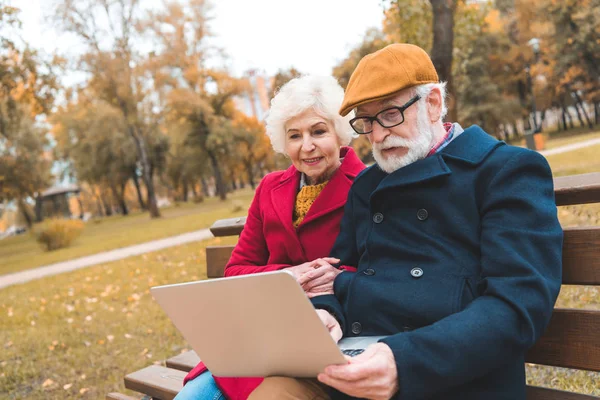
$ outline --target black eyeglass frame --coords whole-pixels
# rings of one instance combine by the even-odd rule
[[[401,124],[405,121],[404,115],[404,111],[419,100],[421,99],[421,96],[417,94],[403,105],[401,106],[396,106],[387,108],[379,112],[373,117],[365,116],[356,117],[350,120],[349,122],[354,131],[359,134],[367,134],[372,133],[373,129],[367,132],[359,132],[353,125],[355,121],[362,120],[368,120],[372,126],[375,121],[385,128],[391,128],[397,126]],[[401,122],[391,125],[386,125],[377,118],[380,114],[394,109],[399,110],[402,117]]]

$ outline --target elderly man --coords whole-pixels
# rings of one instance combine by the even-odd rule
[[[396,43],[363,58],[350,79],[340,112],[343,116],[354,109],[357,116],[350,122],[356,132],[368,135],[377,164],[365,170],[356,179],[350,191],[338,237],[331,254],[341,260],[341,264],[358,268],[356,273],[343,272],[335,279],[334,294],[315,297],[312,302],[334,338],[345,336],[387,336],[344,365],[329,365],[316,381],[269,377],[253,394],[253,398],[339,399],[353,397],[374,399],[525,400],[524,354],[544,332],[560,289],[562,230],[557,220],[551,172],[546,160],[537,153],[498,142],[475,125],[463,130],[459,124],[443,124],[445,90],[428,55],[419,47]]]

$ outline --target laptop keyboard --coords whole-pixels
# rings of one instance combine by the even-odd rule
[[[343,354],[348,356],[353,357],[360,354],[364,352],[364,349],[345,349],[341,351]]]

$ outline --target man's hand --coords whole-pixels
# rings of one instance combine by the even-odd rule
[[[335,258],[325,257],[325,258],[314,260],[314,269],[304,272],[297,280],[302,287],[309,298],[320,295],[333,294],[333,283],[337,275],[343,271],[336,268],[331,265],[339,262],[340,260]]]
[[[327,367],[324,372],[318,375],[319,381],[342,392],[355,397],[377,400],[388,400],[399,390],[397,370],[394,356],[390,348],[385,343],[378,343],[368,347],[363,353],[353,357],[347,357],[349,362],[345,365],[332,365]]]
[[[323,323],[328,329],[330,334],[336,343],[342,338],[342,331],[339,322],[328,312],[321,309],[315,310]]]

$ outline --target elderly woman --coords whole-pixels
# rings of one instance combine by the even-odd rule
[[[274,172],[264,177],[257,189],[244,228],[225,270],[225,276],[230,276],[286,269],[292,272],[309,297],[333,292],[333,279],[345,269],[355,269],[334,266],[339,260],[327,257],[339,232],[339,227],[348,193],[354,179],[365,167],[348,145],[354,136],[348,121],[353,115],[342,117],[337,113],[345,93],[333,77],[304,76],[287,82],[273,99],[266,123],[266,131],[276,152],[284,154],[293,162],[287,170]],[[245,399],[263,381],[259,378],[214,378],[201,362],[184,380],[184,387],[176,399]]]

